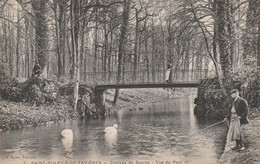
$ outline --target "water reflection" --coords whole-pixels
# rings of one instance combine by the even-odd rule
[[[72,155],[73,147],[72,149],[73,145],[73,131],[70,129],[64,129],[64,131],[63,129],[61,133],[62,137],[62,143],[65,149],[65,151],[66,157],[70,158],[74,157]]]

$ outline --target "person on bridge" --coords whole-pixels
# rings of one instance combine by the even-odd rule
[[[227,116],[224,120],[229,121],[229,126],[228,139],[232,141],[236,140],[236,146],[231,150],[239,150],[241,151],[245,149],[243,142],[243,136],[241,130],[241,125],[249,123],[247,118],[248,112],[248,105],[246,100],[240,97],[239,96],[239,92],[237,89],[233,89],[231,92],[232,101],[232,105],[231,105]]]
[[[170,83],[172,80],[171,81],[172,77],[171,79],[172,73],[172,66],[169,62],[169,64],[167,64],[167,69],[165,73],[165,81],[166,83]]]

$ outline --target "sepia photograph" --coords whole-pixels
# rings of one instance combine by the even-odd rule
[[[260,0],[0,0],[0,164],[260,164]]]

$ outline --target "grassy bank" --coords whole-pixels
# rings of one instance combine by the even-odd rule
[[[231,150],[231,148],[235,146],[235,142],[233,141],[228,141],[227,139],[225,149],[221,157],[218,162],[224,164],[228,163],[235,164],[259,164],[260,162],[260,135],[259,131],[260,127],[260,108],[254,108],[252,109],[251,110],[251,115],[249,116],[250,122],[249,124],[243,125],[241,129],[244,134],[244,143],[246,148],[245,150],[240,152],[238,151]]]
[[[5,131],[6,130],[10,130],[17,129],[30,126],[36,126],[41,124],[58,122],[59,121],[66,119],[70,119],[77,118],[78,116],[77,112],[73,110],[72,109],[69,104],[69,102],[65,99],[60,99],[55,102],[51,104],[46,104],[38,106],[33,106],[29,103],[21,102],[14,102],[6,100],[0,99],[0,129]]]
[[[55,102],[48,104],[41,104],[38,108],[37,106],[33,106],[29,103],[23,102],[18,103],[1,99],[0,100],[0,127],[1,131],[16,129],[31,126],[35,126],[48,123],[53,123],[67,119],[75,119],[79,118],[78,112],[73,110],[70,105],[68,98],[58,98]],[[119,99],[116,106],[113,106],[112,103],[114,95],[114,90],[106,90],[106,107],[111,111],[133,106],[139,105],[143,103],[151,102],[155,102],[161,100],[170,98],[174,96],[182,96],[197,91],[194,89],[184,89],[186,90],[177,89],[174,91],[163,89],[124,89],[120,91]]]

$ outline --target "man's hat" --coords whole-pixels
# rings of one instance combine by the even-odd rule
[[[236,89],[232,89],[234,90],[231,90],[230,94],[231,92],[231,94],[240,92]]]

